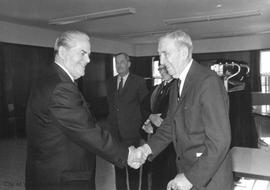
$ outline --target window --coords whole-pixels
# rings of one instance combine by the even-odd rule
[[[152,60],[152,78],[147,78],[145,79],[150,79],[152,80],[153,78],[153,82],[154,84],[152,85],[157,85],[161,83],[162,82],[162,78],[158,70],[159,66],[159,59],[157,57],[153,57]],[[116,68],[116,64],[115,55],[113,58],[113,76],[117,76],[118,74]]]
[[[162,81],[162,79],[160,74],[158,70],[159,66],[159,60],[154,57],[152,59],[152,77],[154,81],[154,86],[160,84]]]
[[[116,68],[116,60],[114,55],[113,58],[113,76],[117,76],[118,74]]]
[[[260,68],[261,84],[262,92],[270,92],[270,50],[265,50],[260,52]]]

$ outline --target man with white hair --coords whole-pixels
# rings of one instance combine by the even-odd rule
[[[77,31],[68,31],[61,34],[55,43],[55,63],[50,65],[46,71],[39,77],[32,89],[27,106],[26,118],[27,134],[27,152],[26,175],[26,187],[33,186],[39,186],[42,184],[61,184],[81,182],[85,182],[89,185],[89,189],[95,189],[95,153],[120,167],[126,166],[127,160],[136,159],[136,152],[133,147],[128,148],[114,140],[108,131],[104,131],[96,124],[84,98],[77,86],[75,80],[79,78],[85,74],[85,67],[90,61],[89,56],[91,52],[90,40],[87,34]],[[33,189],[40,189],[38,187]]]
[[[182,31],[178,30],[161,37],[158,48],[161,64],[165,65],[170,75],[179,81],[171,91],[169,102],[169,110],[166,118],[149,141],[138,149],[144,153],[144,160],[150,155],[150,160],[157,156],[170,142],[173,142],[177,156],[176,160],[177,170],[177,175],[167,184],[167,189],[180,190],[218,190],[216,189],[229,190],[233,189],[232,169],[232,165],[229,152],[231,137],[229,117],[229,105],[227,93],[221,80],[213,71],[199,64],[192,59],[192,53],[193,47],[191,39],[189,35]],[[135,161],[132,166],[137,169],[141,163]]]

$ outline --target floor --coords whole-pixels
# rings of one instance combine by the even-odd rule
[[[26,138],[9,138],[0,140],[0,190],[10,189],[15,190],[24,190],[24,171],[26,156]],[[96,184],[97,190],[116,190],[115,185],[114,166],[101,158],[97,156]]]
[[[24,190],[24,171],[26,156],[26,139],[22,138],[10,137],[12,138],[0,139],[0,190]],[[96,190],[115,190],[115,183],[114,166],[101,158],[97,157],[96,185]],[[249,179],[241,178],[235,185],[235,190],[270,190],[270,182],[268,181]],[[262,133],[262,140],[267,144],[264,144],[260,147],[270,151],[270,134]],[[266,131],[263,128],[262,131]]]

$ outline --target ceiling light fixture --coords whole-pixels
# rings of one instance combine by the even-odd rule
[[[179,18],[168,19],[164,20],[164,23],[168,25],[173,25],[178,24],[189,23],[200,22],[211,21],[222,20],[240,18],[255,16],[259,16],[262,15],[262,12],[258,10],[253,10],[251,11],[237,12],[233,13],[221,14],[214,15],[200,16],[195,17]]]
[[[133,33],[120,35],[121,38],[127,38],[136,37],[151,36],[155,36],[162,35],[171,31],[172,30],[161,30],[159,31],[153,31],[145,32]]]
[[[133,8],[127,7],[129,8],[124,8],[111,10],[103,11],[87,14],[80,15],[67,17],[51,19],[49,20],[49,24],[62,25],[74,23],[83,21],[100,19],[112,17],[121,16],[131,14],[135,14],[136,12],[137,11]]]
[[[217,4],[216,8],[221,8],[222,6],[222,4]]]
[[[263,31],[247,31],[243,32],[243,31],[224,33],[220,33],[204,34],[200,35],[198,39],[211,39],[218,38],[233,37],[244,36],[259,35],[266,34],[270,34],[270,30],[265,30]]]

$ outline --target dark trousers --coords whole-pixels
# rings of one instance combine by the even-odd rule
[[[122,169],[115,166],[116,185],[116,189],[119,190],[127,190],[127,183],[126,172],[126,168]],[[129,183],[130,190],[137,190],[139,189],[139,185],[140,169],[135,169],[128,167]],[[147,188],[147,178],[146,173],[144,168],[143,167],[142,180],[142,184],[141,188],[142,190],[146,190]]]
[[[149,163],[148,170],[148,176],[150,173],[152,180],[151,189],[154,190],[165,190],[167,187],[168,182],[174,178],[176,176],[177,172],[175,160],[176,158],[176,154],[174,150],[173,144],[170,144],[167,148],[160,153],[153,161]]]

